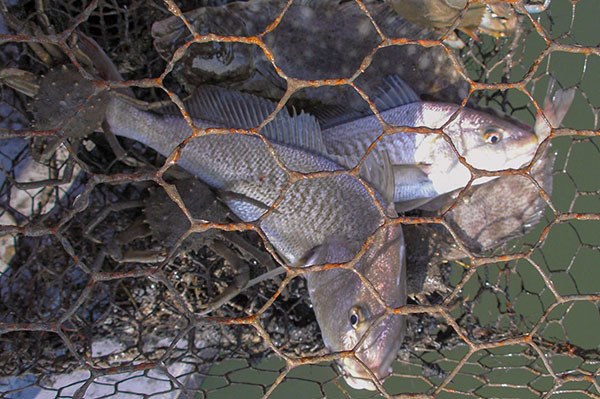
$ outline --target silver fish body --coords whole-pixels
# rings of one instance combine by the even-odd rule
[[[556,90],[550,85],[543,106],[544,116],[539,114],[533,127],[509,118],[453,104],[421,101],[413,90],[397,76],[389,76],[373,99],[381,117],[393,130],[383,135],[384,129],[379,119],[371,113],[355,112],[320,115],[318,125],[315,120],[308,133],[301,130],[298,135],[308,139],[296,140],[293,133],[283,137],[277,132],[261,132],[270,139],[320,154],[347,168],[355,168],[373,145],[373,150],[362,163],[361,175],[383,195],[388,202],[395,202],[399,212],[423,207],[439,196],[465,187],[473,177],[470,168],[490,172],[521,168],[532,160],[540,142],[548,136],[552,127],[558,127],[573,101],[574,89]],[[223,126],[239,128],[248,128],[256,126],[275,110],[275,103],[249,94],[206,85],[197,92],[184,104],[192,116],[210,120]],[[493,180],[497,176],[481,176],[473,179],[472,184],[477,185]],[[275,120],[283,127],[277,131],[289,131],[290,121],[278,116]],[[424,128],[425,132],[416,132],[411,128]],[[367,173],[374,165],[377,173]],[[378,173],[384,171],[392,175]]]
[[[312,126],[309,140],[298,140],[263,131],[265,135],[271,139],[320,154],[347,168],[353,168],[360,162],[372,144],[376,144],[362,166],[361,175],[381,192],[388,202],[395,202],[399,210],[406,211],[424,204],[441,195],[465,187],[471,179],[471,173],[468,167],[459,161],[460,155],[468,165],[475,168],[494,172],[512,168],[517,169],[532,160],[538,146],[538,137],[531,127],[490,114],[452,104],[420,101],[415,93],[398,77],[390,77],[375,102],[380,111],[380,115],[387,124],[400,127],[393,133],[389,133],[378,141],[383,132],[383,128],[377,117],[354,113],[322,117],[319,125]],[[246,128],[256,126],[276,108],[270,101],[250,95],[216,87],[203,87],[185,105],[191,115],[231,127]],[[436,129],[434,133],[419,133],[407,131],[401,127]],[[477,185],[494,178],[489,176],[477,178],[473,183]],[[364,173],[374,166],[377,172],[390,172],[391,177],[377,173]],[[291,123],[280,117],[279,123],[285,127]],[[220,109],[233,110],[224,114]],[[308,136],[303,131],[299,136]],[[452,144],[447,141],[442,131]]]
[[[339,362],[347,382],[355,388],[375,389],[369,373],[362,367],[361,362],[379,379],[385,378],[402,340],[405,328],[404,316],[392,313],[390,309],[406,304],[404,241],[400,224],[383,224],[386,219],[364,185],[354,176],[346,174],[301,178],[288,185],[289,177],[285,169],[278,164],[260,137],[244,134],[206,134],[192,139],[182,148],[177,163],[216,189],[236,194],[224,199],[232,211],[244,221],[259,220],[258,224],[273,247],[290,265],[350,262],[368,238],[375,234],[368,248],[352,265],[352,269],[333,269],[306,274],[308,287],[325,343],[331,352],[354,351],[356,358],[342,358]],[[193,132],[183,118],[152,115],[116,99],[107,106],[106,121],[115,134],[142,142],[166,157]],[[341,170],[339,166],[326,158],[298,149],[273,143],[273,148],[281,162],[289,169],[303,173]],[[322,282],[327,281],[337,286],[336,296],[327,295],[331,288]],[[377,294],[365,287],[358,274],[368,280]],[[196,128],[208,128],[211,123],[195,120]],[[266,209],[274,204],[283,195],[275,209],[265,215]],[[361,312],[359,321],[355,320],[357,308]]]
[[[379,113],[388,124],[395,126],[424,127],[431,129],[441,129],[448,136],[457,152],[471,167],[488,171],[499,171],[512,168],[517,169],[532,160],[538,145],[538,139],[532,129],[522,125],[509,122],[500,117],[452,104],[424,102],[415,102]],[[401,131],[386,135],[376,144],[376,148],[386,152],[394,169],[395,185],[394,202],[401,203],[418,200],[427,200],[466,186],[472,176],[468,167],[461,163],[451,145],[439,133],[415,133]],[[348,167],[355,167],[372,143],[384,132],[376,116],[369,116],[324,130],[323,137],[329,156],[338,163]],[[473,183],[478,184],[490,181],[490,177],[477,178]]]

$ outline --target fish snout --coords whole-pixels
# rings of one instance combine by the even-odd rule
[[[345,380],[349,386],[358,389],[376,390],[376,385],[373,380],[374,376],[381,384],[392,372],[392,364],[395,360],[403,339],[405,324],[405,317],[398,315],[387,315],[376,330],[372,331],[370,335],[360,348],[355,352],[355,357],[347,357],[339,360],[339,364]]]
[[[373,391],[377,389],[373,379],[372,375],[365,370],[365,366],[360,362],[353,358],[345,358],[340,361],[344,379],[349,386],[355,389],[364,389]],[[381,384],[390,375],[392,371],[391,365],[387,364],[383,364],[379,367],[369,369]]]

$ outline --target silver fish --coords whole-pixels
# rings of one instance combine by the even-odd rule
[[[550,131],[550,127],[556,127],[561,123],[573,100],[575,92],[573,88],[554,92],[551,83],[544,104],[544,115],[539,114],[533,128],[516,121],[452,104],[420,101],[414,92],[400,79],[392,77],[387,81],[388,87],[376,104],[384,121],[392,126],[423,127],[442,130],[449,138],[460,156],[471,166],[477,169],[494,172],[510,169],[517,169],[532,161],[540,141],[546,138]],[[466,165],[460,162],[452,147],[441,134],[433,133],[420,134],[400,131],[383,137],[374,147],[379,150],[368,156],[387,155],[394,171],[395,189],[393,200],[398,205],[397,209],[403,211],[424,205],[434,198],[464,187],[471,179],[471,173]],[[355,167],[367,150],[383,133],[383,129],[376,116],[367,116],[326,129],[322,133],[324,145],[329,157],[340,164],[349,167]],[[492,180],[493,176],[475,178],[472,184],[477,185]]]
[[[569,108],[574,96],[574,89],[555,91],[550,84],[543,111],[546,117],[539,115],[534,128],[515,121],[453,104],[420,101],[415,93],[398,77],[392,76],[386,79],[386,86],[380,90],[375,102],[382,118],[391,125],[413,127],[442,128],[465,161],[473,167],[489,171],[499,171],[512,168],[517,169],[531,161],[538,147],[539,139],[544,139],[550,133],[550,125],[558,126]],[[465,187],[471,178],[470,170],[458,160],[451,145],[439,133],[424,134],[401,131],[386,136],[376,144],[374,151],[367,158],[361,170],[362,176],[383,194],[392,194],[385,200],[395,203],[400,212],[423,206],[439,196]],[[321,116],[320,125],[325,128],[321,133],[316,125],[309,135],[299,135],[310,140],[277,136],[278,129],[264,130],[263,134],[273,140],[321,154],[347,168],[353,168],[359,163],[369,147],[384,132],[377,117],[350,112],[346,114],[332,114]],[[191,115],[236,128],[248,128],[256,126],[275,109],[275,105],[267,100],[250,95],[215,87],[204,87],[186,102],[186,108]],[[476,179],[473,184],[478,185],[494,179],[493,175]],[[389,186],[395,187],[390,193]]]
[[[297,180],[288,187],[289,174],[276,161],[260,137],[234,133],[202,135],[191,140],[183,147],[176,163],[216,189],[235,194],[224,196],[225,203],[241,220],[257,222],[271,244],[289,265],[311,265],[324,262],[346,262],[352,260],[369,236],[374,234],[374,238],[365,253],[357,259],[351,270],[332,269],[307,274],[307,284],[326,346],[333,352],[354,350],[355,358],[344,358],[339,361],[347,383],[356,388],[376,389],[364,364],[380,381],[389,375],[389,369],[403,338],[405,327],[403,316],[387,312],[386,308],[396,308],[405,304],[405,261],[403,235],[399,224],[382,225],[386,219],[363,184],[354,176],[343,174]],[[166,157],[193,132],[182,117],[154,115],[137,109],[121,100],[115,99],[107,106],[106,121],[114,134],[140,141]],[[321,156],[273,142],[273,147],[282,163],[289,169],[303,173],[341,170],[340,166]],[[288,118],[289,136],[304,135],[310,126],[310,118],[303,114]],[[196,127],[204,129],[216,124],[195,119]],[[368,290],[359,278],[358,273],[370,282],[375,291]],[[283,191],[283,196],[275,209],[266,215],[266,210],[274,204]],[[334,284],[339,288],[335,297],[329,295]],[[329,281],[332,285],[323,285],[322,281]],[[388,216],[396,216],[391,210]]]

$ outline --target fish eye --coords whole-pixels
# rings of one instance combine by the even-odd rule
[[[349,319],[351,326],[355,329],[359,328],[359,326],[363,323],[366,318],[368,318],[368,313],[365,309],[360,306],[355,306],[351,309]]]
[[[488,129],[483,135],[483,139],[485,143],[490,144],[495,144],[501,141],[502,137],[502,134],[499,130],[491,128],[493,129]]]
[[[351,314],[350,318],[350,322],[352,326],[356,326],[358,323],[359,319],[357,314]]]

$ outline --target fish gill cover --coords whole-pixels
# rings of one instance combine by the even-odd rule
[[[145,1],[0,1],[0,164],[0,398],[84,398],[367,397],[600,397],[600,178],[600,145],[598,125],[600,36],[595,26],[600,4],[596,0],[481,2],[426,0],[428,15],[413,1]],[[463,123],[458,113],[440,129],[426,129],[398,116],[402,130],[386,125],[347,171],[329,167],[317,174],[285,156],[281,142],[321,156],[334,128],[366,117],[388,122],[389,109],[416,102],[453,104],[476,109],[537,135],[536,156],[506,170],[476,170],[466,162],[492,160],[497,151],[481,157],[468,156],[470,132],[452,136],[452,122]],[[367,312],[360,306],[340,315],[348,296],[377,294],[380,303],[405,277],[407,295],[389,300],[379,323],[399,313],[407,317],[399,350],[382,332],[377,354],[394,360],[390,372],[364,369],[370,360],[360,350],[332,351],[332,340],[346,342]],[[401,164],[384,150],[384,137],[424,137],[451,150],[453,165],[463,164],[470,182],[463,189],[439,196],[426,189],[442,159]],[[226,173],[253,177],[222,185],[212,175],[199,182],[189,165],[209,132],[257,142],[272,173],[255,175],[259,162],[247,162],[247,153],[210,153]],[[381,233],[402,226],[406,253],[406,272],[374,270],[385,278],[375,279],[352,257],[368,256]],[[180,133],[165,153],[130,138],[127,128],[148,115],[167,121]],[[323,243],[318,234],[327,226],[338,227],[345,238],[373,224],[380,226],[368,239],[348,244],[338,237]],[[294,215],[293,193],[312,186],[301,205],[320,209],[321,224]],[[389,183],[412,189],[418,201],[398,204],[399,216],[387,205]],[[489,146],[509,136],[496,124],[474,131]],[[356,195],[329,190],[345,178]],[[322,245],[297,257],[311,239]],[[322,287],[320,275],[343,276]],[[294,229],[278,230],[280,221],[294,220]],[[361,370],[358,382],[347,375],[352,366]],[[299,262],[318,263],[342,261],[300,269]],[[260,215],[257,221],[243,219],[246,211]],[[506,159],[521,156],[508,148]],[[208,119],[215,130],[197,123]]]

